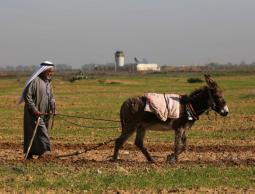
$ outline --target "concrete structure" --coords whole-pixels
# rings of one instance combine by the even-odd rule
[[[160,66],[158,64],[148,63],[146,59],[143,59],[143,61],[140,61],[136,58],[134,58],[134,59],[136,63],[136,70],[139,71],[160,71]]]
[[[160,66],[158,64],[146,63],[137,63],[136,66],[136,70],[139,71],[160,71]]]
[[[125,63],[124,64],[125,60],[124,62],[125,56],[123,51],[116,51],[115,54],[115,63],[116,61],[115,66],[115,72],[118,68],[119,67],[123,67]]]

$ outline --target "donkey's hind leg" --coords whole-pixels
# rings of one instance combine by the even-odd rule
[[[147,150],[144,146],[143,140],[144,140],[145,133],[145,129],[138,128],[137,131],[135,142],[135,144],[142,152],[145,156],[149,162],[151,162],[155,163],[155,161]]]
[[[128,138],[133,134],[136,128],[132,126],[131,128],[131,126],[129,127],[125,126],[125,127],[122,131],[121,135],[116,139],[115,144],[114,152],[112,160],[114,163],[118,158],[119,150],[123,145]]]

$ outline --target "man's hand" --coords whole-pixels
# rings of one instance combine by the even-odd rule
[[[34,114],[37,118],[38,117],[44,114],[40,113],[42,112],[36,111],[35,111]]]

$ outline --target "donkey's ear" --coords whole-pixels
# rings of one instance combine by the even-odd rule
[[[209,88],[216,89],[218,87],[217,83],[213,80],[209,74],[206,74],[204,75],[205,79],[206,82],[209,87]]]

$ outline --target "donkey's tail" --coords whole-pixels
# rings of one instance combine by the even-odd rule
[[[120,112],[120,118],[122,130],[124,129],[126,122],[124,110],[124,106],[125,102],[124,102],[121,107]]]
[[[126,128],[128,124],[129,125],[135,126],[140,120],[139,120],[144,110],[146,99],[142,96],[136,96],[138,97],[134,97],[130,98],[123,102],[123,103],[120,109],[120,117],[122,129]]]

